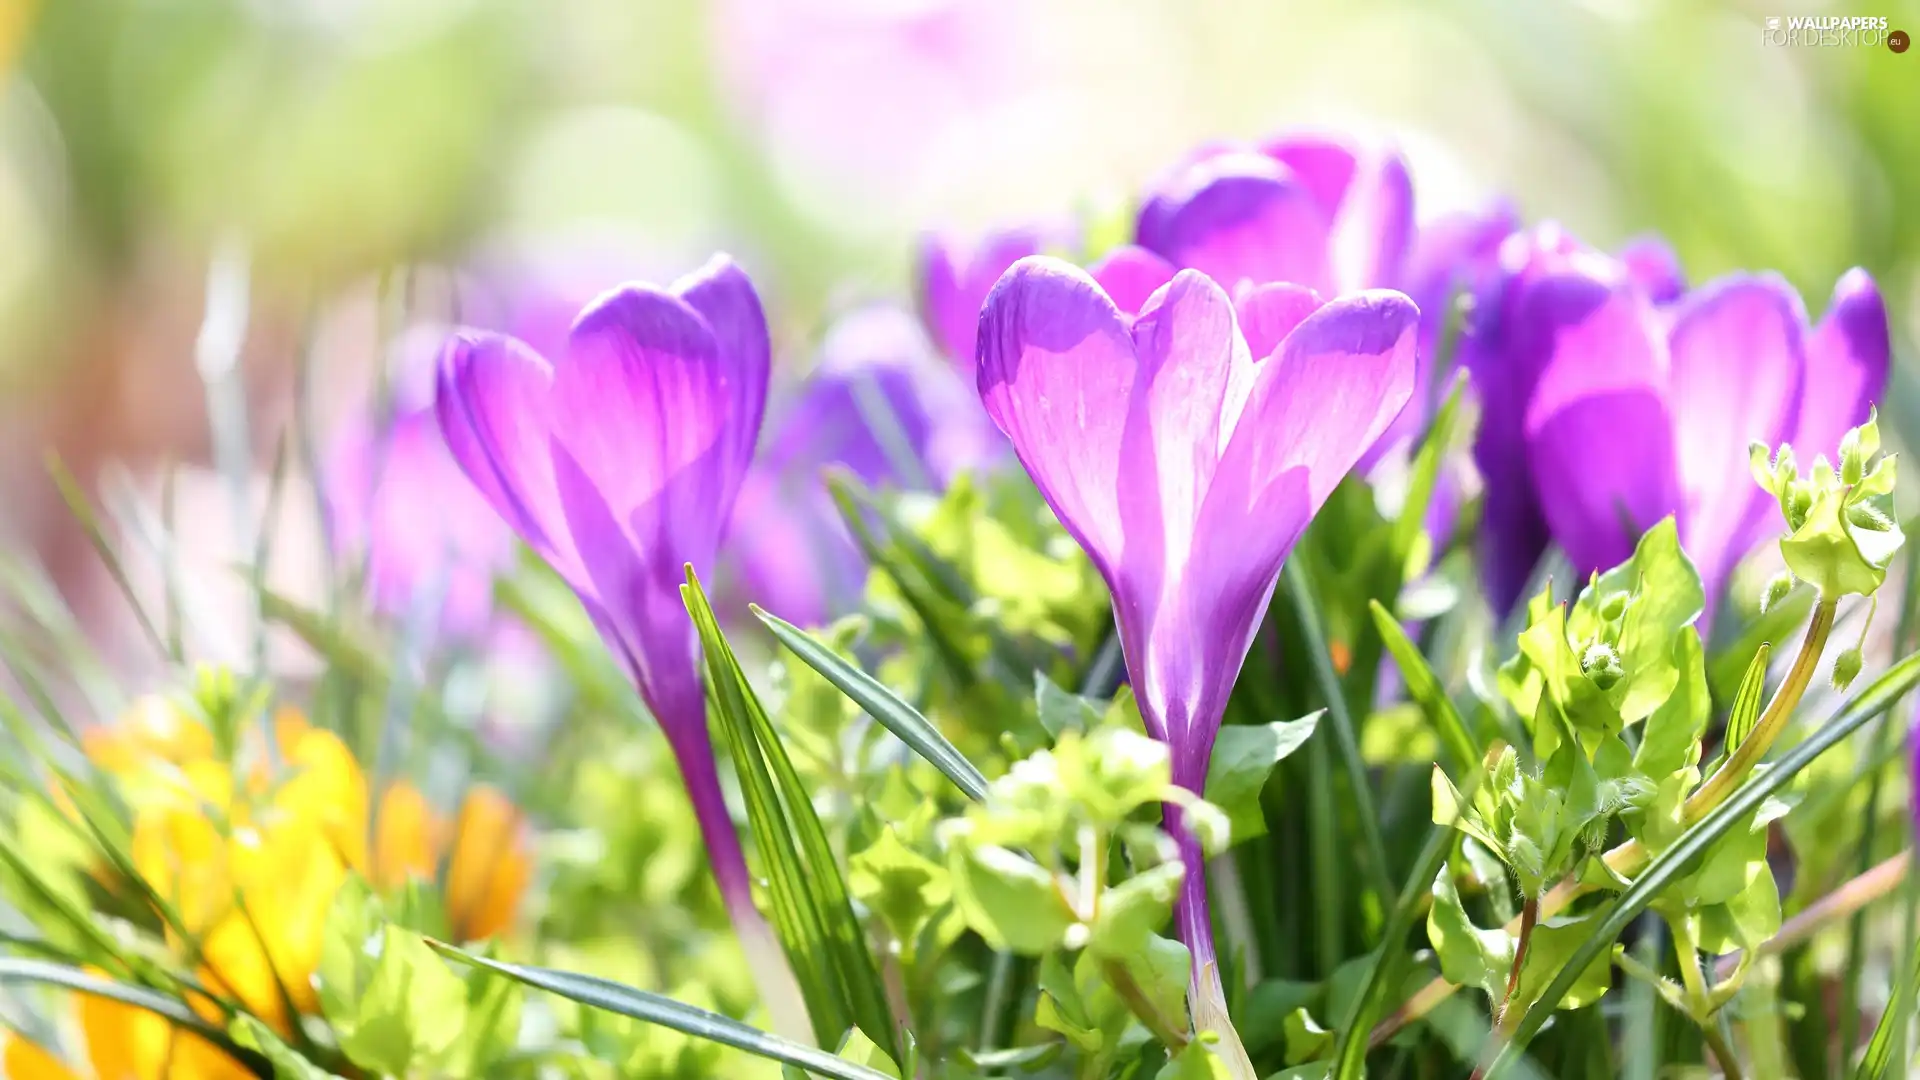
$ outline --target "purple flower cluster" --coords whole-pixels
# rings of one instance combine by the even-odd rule
[[[1463,295],[1456,358],[1470,374],[1482,417],[1473,456],[1485,485],[1480,564],[1493,608],[1510,609],[1542,553],[1557,544],[1581,575],[1625,559],[1641,531],[1672,514],[1712,594],[1769,529],[1764,493],[1746,478],[1751,440],[1831,453],[1886,385],[1887,317],[1871,278],[1856,269],[1842,278],[1822,322],[1810,326],[1798,296],[1776,276],[1735,274],[1689,291],[1671,251],[1651,240],[1607,256],[1546,225],[1525,231],[1505,204],[1416,226],[1413,184],[1398,153],[1321,137],[1204,147],[1154,182],[1141,198],[1133,239],[1084,268],[1040,253],[1059,241],[1036,229],[1006,230],[971,246],[929,238],[917,256],[923,335],[900,311],[859,311],[829,336],[815,378],[779,416],[769,445],[754,454],[768,395],[770,338],[759,300],[745,273],[723,257],[671,288],[625,285],[585,307],[562,342],[542,352],[503,334],[460,332],[444,347],[436,405],[440,433],[475,494],[569,581],[669,736],[703,824],[716,873],[744,936],[765,940],[709,746],[696,637],[678,596],[684,563],[709,571],[739,502],[732,548],[750,594],[802,622],[828,618],[858,592],[862,567],[820,493],[819,469],[838,463],[869,482],[938,489],[959,469],[1005,459],[1007,446],[1108,584],[1128,672],[1150,733],[1170,745],[1175,782],[1199,793],[1232,687],[1292,548],[1337,484],[1413,435],[1427,420],[1444,329]],[[1192,954],[1195,1011],[1225,1016],[1198,843],[1171,810],[1168,823],[1189,867],[1177,921]],[[951,364],[930,364],[927,337]]]

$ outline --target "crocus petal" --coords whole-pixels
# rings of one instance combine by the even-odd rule
[[[1017,262],[992,290],[981,313],[978,385],[983,404],[1062,523],[1111,582],[1127,544],[1123,522],[1143,512],[1152,514],[1152,533],[1159,532],[1157,498],[1142,490],[1148,485],[1122,480],[1123,445],[1137,370],[1126,318],[1085,272],[1054,258],[1031,257]],[[1135,507],[1143,498],[1151,504],[1142,511]]]
[[[1088,273],[1101,287],[1121,311],[1130,315],[1137,315],[1152,294],[1170,281],[1176,272],[1175,267],[1147,249],[1132,245],[1123,245],[1112,250],[1088,268]]]
[[[1542,278],[1529,293],[1530,322],[1554,334],[1551,358],[1540,377],[1525,418],[1526,444],[1542,513],[1580,580],[1629,558],[1640,534],[1679,506],[1671,422],[1662,397],[1666,360],[1647,298],[1623,278],[1600,279],[1575,273]]]
[[[1682,538],[1711,595],[1730,570],[1769,530],[1771,498],[1751,481],[1747,447],[1756,440],[1773,447],[1790,434],[1797,423],[1806,365],[1804,346],[1805,317],[1798,295],[1778,276],[1729,275],[1690,293],[1676,314],[1670,339],[1671,367],[1668,398],[1673,415],[1684,510],[1681,516]]]
[[[726,438],[730,451],[720,467],[728,476],[742,476],[752,458],[762,423],[771,361],[769,329],[755,288],[742,269],[725,255],[716,255],[702,268],[674,283],[671,290],[702,316],[716,340],[719,358],[730,372],[731,426]]]
[[[1277,161],[1256,153],[1226,153],[1197,162],[1174,186],[1143,203],[1137,226],[1138,242],[1179,266],[1197,268],[1230,289],[1245,280],[1258,284],[1281,280],[1315,286],[1326,280],[1329,220],[1309,188]]]
[[[450,338],[440,358],[435,410],[447,447],[472,484],[503,519],[578,589],[585,584],[561,510],[550,459],[549,399],[554,374],[548,362],[517,340],[496,334],[459,333]]]
[[[1241,331],[1247,342],[1252,360],[1259,362],[1273,355],[1283,341],[1298,325],[1322,306],[1321,300],[1313,290],[1297,285],[1275,283],[1243,290],[1236,299],[1235,306]]]
[[[1164,619],[1168,668],[1194,663],[1194,678],[1210,678],[1199,701],[1222,705],[1268,603],[1284,559],[1315,512],[1406,405],[1412,392],[1418,310],[1402,293],[1375,291],[1338,298],[1312,313],[1285,338],[1276,354],[1256,366],[1255,385],[1235,426],[1196,523],[1194,549],[1177,590],[1185,620]],[[1196,745],[1180,745],[1175,758],[1175,780],[1204,774],[1212,732]]]
[[[1344,201],[1360,169],[1360,158],[1343,140],[1319,135],[1288,135],[1263,143],[1260,148],[1264,154],[1288,167],[1309,190],[1328,218],[1332,218]]]
[[[1657,304],[1669,303],[1682,295],[1686,288],[1686,279],[1676,254],[1663,238],[1655,235],[1635,237],[1622,247],[1618,256],[1630,278]]]
[[[1018,260],[1042,251],[1042,238],[1036,230],[1018,229],[990,233],[970,252],[943,237],[924,236],[916,254],[918,297],[921,315],[938,347],[961,371],[972,372],[977,348],[977,327],[983,302],[996,282]]]
[[[634,664],[642,695],[668,728],[682,716],[696,715],[701,693],[695,660],[695,632],[678,595],[685,563],[709,566],[739,482],[727,473],[728,431],[737,376],[721,358],[715,336],[702,316],[680,298],[655,289],[632,285],[607,295],[582,314],[571,335],[568,359],[555,369],[551,404],[555,436],[554,469],[560,502],[583,569],[630,664]]]
[[[1846,431],[1865,422],[1871,407],[1885,391],[1891,355],[1888,316],[1876,284],[1865,270],[1855,268],[1843,275],[1835,287],[1827,312],[1806,343],[1807,372],[1798,427],[1790,441],[1804,460],[1810,461],[1813,454],[1824,453],[1836,464],[1838,447]]]

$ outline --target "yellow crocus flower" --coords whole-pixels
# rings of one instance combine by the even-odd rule
[[[510,926],[532,871],[524,836],[526,829],[524,817],[505,796],[490,787],[474,787],[464,800],[458,819],[445,888],[445,901],[451,927],[459,940],[478,940],[499,934]]]

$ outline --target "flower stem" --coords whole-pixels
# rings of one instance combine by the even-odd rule
[[[1496,1023],[1503,1032],[1508,1030],[1509,1011],[1519,986],[1524,965],[1528,954],[1531,937],[1537,922],[1540,905],[1537,897],[1527,897],[1523,906],[1514,957]]]

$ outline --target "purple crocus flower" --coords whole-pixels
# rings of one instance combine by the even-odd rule
[[[992,286],[1016,260],[1042,252],[1045,240],[1037,228],[1017,228],[992,231],[970,246],[950,237],[932,234],[922,236],[914,258],[920,314],[936,345],[970,381],[976,354],[976,334],[981,306]]]
[[[396,382],[392,418],[382,428],[356,417],[335,436],[321,477],[328,513],[331,545],[342,555],[365,555],[368,595],[376,611],[401,622],[412,618],[423,596],[437,596],[436,635],[474,641],[493,628],[492,591],[494,577],[512,563],[514,538],[449,453],[435,420],[430,381],[405,370]],[[431,370],[423,353],[422,373]]]
[[[1405,162],[1396,151],[1365,149],[1340,140],[1314,136],[1290,136],[1257,145],[1219,143],[1201,147],[1153,185],[1140,206],[1136,242],[1179,266],[1200,269],[1230,289],[1242,283],[1292,282],[1335,293],[1399,283],[1413,235],[1413,192]]]
[[[1775,274],[1731,274],[1687,292],[1672,254],[1656,241],[1637,241],[1617,259],[1595,254],[1550,225],[1508,241],[1498,294],[1477,310],[1466,354],[1486,408],[1475,457],[1486,479],[1489,593],[1499,611],[1510,610],[1550,537],[1559,543],[1581,578],[1626,559],[1641,532],[1671,513],[1707,590],[1709,617],[1736,564],[1771,531],[1768,496],[1749,480],[1748,444],[1799,440],[1802,453],[1834,455],[1841,432],[1863,421],[1886,381],[1890,352],[1885,308],[1870,277],[1857,269],[1842,277],[1823,323],[1811,328],[1799,295]]]
[[[982,400],[1062,524],[1084,549],[1110,588],[1126,665],[1150,734],[1170,744],[1174,782],[1200,793],[1225,705],[1289,550],[1338,482],[1390,425],[1412,395],[1418,311],[1407,297],[1389,291],[1364,292],[1324,303],[1308,288],[1280,284],[1242,288],[1234,298],[1201,271],[1182,270],[1132,317],[1088,273],[1058,260],[1037,256],[1019,261],[995,286],[981,315],[978,378]],[[1181,935],[1192,951],[1196,1023],[1231,1035],[1211,936],[1202,853],[1196,839],[1170,807],[1167,820],[1188,869],[1177,914]]]
[[[465,331],[449,340],[440,357],[437,419],[457,462],[492,506],[572,586],[611,651],[621,660],[668,739],[692,800],[718,884],[776,1025],[788,1036],[811,1041],[802,1000],[770,927],[753,906],[747,866],[722,793],[708,731],[697,634],[679,595],[686,564],[710,570],[760,429],[770,363],[769,329],[748,276],[723,255],[667,289],[632,284],[605,294],[582,310],[567,337],[564,355],[545,358],[514,337]]]
[[[927,491],[941,489],[954,474],[998,452],[998,442],[970,389],[932,355],[914,319],[904,311],[876,305],[840,318],[822,344],[822,359],[797,400],[784,413],[741,488],[729,545],[739,561],[748,594],[760,605],[799,625],[817,625],[848,610],[861,594],[867,568],[821,479],[823,468],[842,466],[867,485]]]

